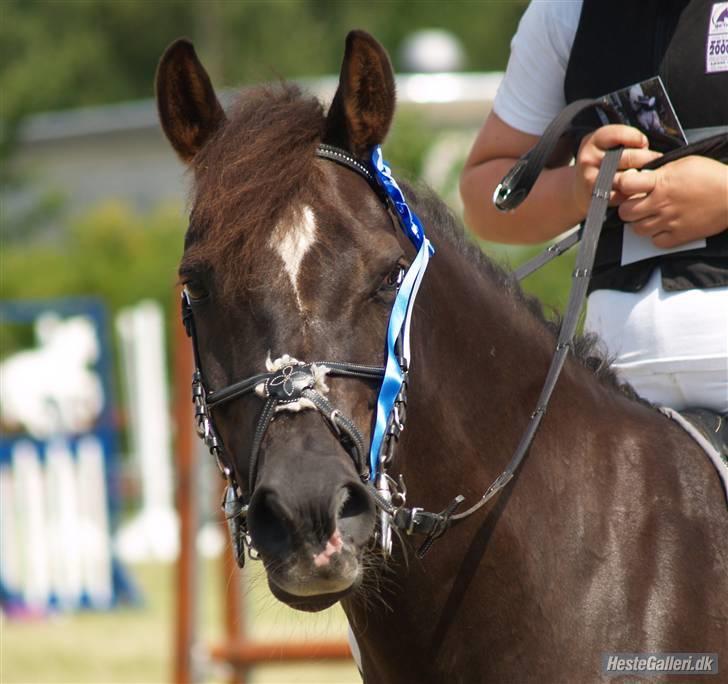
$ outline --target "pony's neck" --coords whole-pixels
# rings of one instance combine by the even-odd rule
[[[467,506],[474,504],[507,464],[532,411],[549,362],[554,340],[543,324],[499,288],[493,277],[448,240],[440,240],[419,294],[412,325],[412,355],[406,426],[390,474],[404,476],[409,506],[420,506],[437,513],[459,494],[465,495]],[[423,539],[396,540],[391,566],[383,571],[381,599],[347,601],[343,604],[356,633],[362,634],[360,646],[374,681],[443,681],[444,674],[428,670],[441,631],[447,630],[447,606],[471,540],[473,525],[481,525],[486,518],[481,513],[468,524],[448,530],[422,562],[399,545],[417,546]],[[498,521],[501,532],[512,524],[512,518]],[[389,652],[392,644],[399,644],[400,654]],[[423,666],[422,672],[407,670]],[[410,654],[403,662],[401,652]]]
[[[474,504],[508,463],[534,407],[553,352],[554,338],[544,325],[499,285],[496,277],[449,239],[436,241],[437,250],[423,282],[412,322],[412,361],[406,426],[390,472],[403,475],[408,489],[408,506],[421,506],[431,511],[441,511],[458,493],[466,496],[466,506]],[[397,589],[383,592],[382,599],[389,609],[354,599],[343,603],[356,632],[364,632],[360,646],[371,668],[382,667],[381,673],[374,672],[373,681],[442,681],[436,673],[405,671],[430,660],[441,630],[446,630],[448,598],[468,551],[473,525],[480,526],[486,518],[481,513],[468,524],[448,531],[422,562],[412,557],[411,553],[396,547],[391,567],[382,571],[386,582],[390,581]],[[515,519],[511,510],[507,519],[498,522],[501,535],[517,536],[507,530]],[[387,653],[392,643],[412,654],[406,665],[396,653]],[[423,539],[411,539],[415,548]],[[389,679],[381,674],[386,671],[393,673]]]
[[[526,307],[507,292],[488,269],[463,254],[461,249],[447,240],[441,240],[424,283],[413,321],[413,353],[407,438],[417,444],[418,462],[447,463],[448,479],[456,477],[454,462],[467,469],[466,483],[471,489],[466,496],[478,496],[507,463],[533,410],[554,349],[554,336]],[[440,497],[450,495],[450,488],[444,493],[441,482],[433,491],[433,505],[448,503]],[[428,490],[426,479],[413,475]],[[426,442],[417,437],[424,433]]]

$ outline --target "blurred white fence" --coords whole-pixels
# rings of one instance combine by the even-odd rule
[[[111,531],[119,506],[116,485],[117,440],[112,406],[110,351],[106,338],[105,308],[96,300],[68,299],[43,302],[0,302],[0,321],[5,325],[35,325],[37,348],[21,351],[1,363],[0,415],[3,419],[3,431],[0,435],[0,604],[9,614],[85,608],[106,609],[122,599],[133,598],[134,590],[112,551]]]

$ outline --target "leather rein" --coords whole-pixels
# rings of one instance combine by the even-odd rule
[[[241,568],[244,564],[246,547],[251,558],[257,558],[247,526],[247,511],[256,480],[258,456],[263,439],[277,411],[292,403],[302,402],[319,413],[349,455],[362,481],[368,483],[370,492],[380,512],[379,542],[385,555],[391,552],[390,525],[406,535],[422,535],[426,537],[416,554],[421,558],[447,529],[474,514],[508,484],[527,453],[542,419],[571,345],[586,292],[600,231],[606,214],[610,191],[621,153],[621,147],[607,152],[599,172],[585,224],[516,271],[516,277],[520,280],[582,240],[573,276],[573,282],[554,355],[535,409],[519,443],[506,468],[487,489],[478,501],[461,513],[455,512],[465,499],[458,494],[442,512],[432,514],[419,507],[406,508],[407,492],[401,476],[396,482],[386,473],[393,461],[399,437],[405,426],[409,367],[402,352],[402,339],[395,348],[404,379],[389,416],[381,450],[380,469],[373,484],[363,436],[353,421],[329,402],[322,392],[320,381],[327,376],[382,382],[386,368],[335,361],[303,362],[285,355],[271,364],[269,370],[249,377],[213,391],[207,388],[202,371],[191,299],[185,289],[182,294],[182,319],[192,343],[195,367],[193,372],[192,391],[197,432],[213,456],[227,484],[222,505],[228,524],[236,560]],[[584,109],[599,105],[611,119],[612,112],[596,101],[584,100],[572,103],[550,125],[537,145],[515,165],[497,188],[493,201],[503,211],[512,210],[525,199],[556,143],[573,117]],[[264,403],[258,418],[250,453],[247,488],[241,487],[227,457],[212,416],[212,409],[247,395],[258,396]],[[396,210],[367,163],[336,147],[320,144],[315,156],[342,165],[363,177],[370,185],[392,216],[396,216]]]

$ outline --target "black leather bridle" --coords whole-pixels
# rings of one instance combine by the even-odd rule
[[[224,497],[223,506],[229,524],[237,562],[243,567],[246,545],[254,558],[253,549],[247,527],[247,511],[257,477],[257,461],[262,441],[278,409],[295,402],[307,401],[307,408],[313,408],[320,413],[351,458],[361,480],[366,483],[371,479],[367,457],[368,453],[363,436],[353,421],[330,403],[317,386],[319,377],[326,376],[350,378],[378,382],[384,377],[385,368],[339,361],[303,362],[285,356],[274,370],[254,375],[213,391],[205,385],[191,300],[186,290],[182,294],[182,318],[187,334],[191,339],[195,366],[193,374],[192,391],[197,432],[215,459],[219,469],[228,484]],[[252,394],[263,399],[264,404],[258,418],[250,451],[247,488],[240,487],[230,460],[225,455],[222,441],[215,426],[212,410],[230,401]],[[364,178],[387,208],[391,209],[385,194],[367,165],[344,150],[320,143],[316,151],[317,156],[347,167]],[[385,451],[391,461],[395,441],[404,427],[406,389],[403,389],[396,404],[385,443]],[[380,507],[388,503],[372,488],[372,493]],[[407,526],[412,530],[411,520]]]

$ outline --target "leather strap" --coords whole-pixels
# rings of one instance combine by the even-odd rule
[[[581,99],[570,103],[556,116],[545,130],[538,143],[515,164],[495,189],[493,201],[499,211],[511,211],[518,207],[528,195],[548,160],[551,156],[557,143],[569,129],[574,118],[584,110],[592,108],[600,108],[611,123],[620,123],[620,119],[612,107],[600,99]]]
[[[518,281],[522,280],[554,259],[567,251],[582,239],[583,232],[583,228],[576,228],[571,232],[559,241],[552,244],[547,249],[519,267],[514,272],[514,276]]]
[[[322,143],[317,146],[316,154],[318,157],[327,159],[348,168],[362,176],[372,184],[376,183],[375,177],[365,163],[361,162],[349,154],[339,148]]]
[[[251,498],[257,477],[257,467],[258,457],[263,439],[272,420],[275,414],[275,409],[277,404],[277,400],[271,397],[266,402],[259,416],[255,433],[251,448],[249,461],[248,474],[248,490],[247,495]]]
[[[364,459],[365,450],[364,439],[354,422],[335,408],[325,397],[316,390],[310,389],[304,391],[301,395],[313,402],[317,409],[328,421],[339,440],[349,452],[358,472],[363,479],[368,479],[368,471]]]
[[[607,151],[598,174],[584,228],[584,235],[572,279],[572,286],[557,342],[554,355],[535,409],[528,425],[507,467],[486,491],[478,502],[462,513],[451,517],[453,523],[466,518],[474,513],[508,484],[527,453],[543,417],[572,343],[586,294],[599,236],[606,214],[613,181],[618,167],[622,151],[621,147]]]
[[[255,375],[227,386],[219,390],[209,392],[207,396],[207,404],[210,409],[227,402],[254,391],[256,386],[278,375],[278,370]],[[315,362],[310,365],[324,366],[330,370],[329,375],[347,377],[351,377],[369,380],[377,380],[383,377],[384,371],[382,367],[369,366],[336,362]]]

